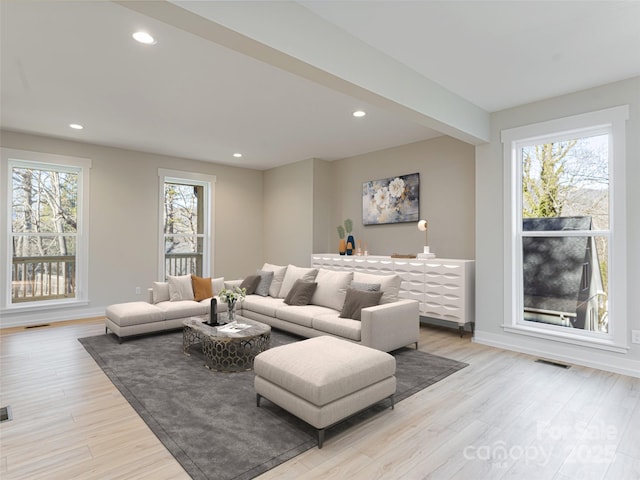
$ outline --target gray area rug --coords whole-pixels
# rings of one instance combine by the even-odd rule
[[[204,367],[204,359],[197,346],[191,347],[191,357],[182,354],[182,332],[173,332],[130,339],[120,344],[113,334],[78,339],[150,428],[194,480],[240,480],[251,479],[317,445],[316,430],[265,399],[258,409],[253,384],[254,372],[228,373],[213,372]],[[409,348],[393,351],[397,364],[397,384],[396,403],[466,366],[466,364]],[[327,430],[326,441],[330,442],[332,436],[387,410],[390,402],[385,401]],[[298,341],[298,337],[274,329],[271,338],[271,347]]]

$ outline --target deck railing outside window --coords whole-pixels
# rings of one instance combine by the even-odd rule
[[[17,303],[67,298],[75,298],[76,256],[43,256],[41,257],[12,257],[12,303]],[[167,275],[185,275],[189,274],[202,275],[202,254],[194,253],[183,253],[179,254],[165,254]]]
[[[43,256],[41,257],[12,257],[12,303],[48,300],[66,298],[75,298],[76,256]]]
[[[165,253],[165,271],[167,275],[173,275],[171,276],[193,274],[198,276],[202,276],[202,267],[203,257],[201,253]]]

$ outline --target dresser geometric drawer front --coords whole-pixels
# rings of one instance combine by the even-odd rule
[[[326,268],[340,270],[364,272],[379,275],[398,275],[401,279],[399,297],[419,301],[419,315],[456,323],[462,331],[465,324],[471,322],[472,326],[475,321],[475,287],[474,282],[475,262],[471,260],[445,259],[434,258],[430,259],[411,259],[393,258],[386,256],[342,256],[335,254],[312,254],[311,259],[311,266],[315,268]]]
[[[400,286],[400,291],[408,291],[418,293],[422,295],[424,294],[424,285],[421,283],[414,280],[412,281],[408,281],[402,280]]]
[[[454,305],[434,303],[427,301],[424,304],[424,315],[427,316],[455,322],[459,323],[464,321],[464,310]]]
[[[459,295],[447,294],[438,294],[432,291],[430,292],[425,292],[424,297],[424,301],[434,307],[437,305],[451,309],[459,310],[464,312],[465,306],[465,298]]]
[[[449,272],[444,274],[431,271],[427,271],[425,274],[425,283],[430,284],[448,284],[463,287],[465,283],[465,277],[457,273]]]
[[[421,305],[424,301],[424,294],[421,292],[406,290],[401,289],[398,295],[400,298],[414,300],[418,301]]]
[[[453,263],[440,261],[428,261],[425,265],[427,271],[432,271],[443,275],[448,274],[460,276],[460,275],[464,275],[465,271],[464,264]]]
[[[400,291],[409,291],[414,293],[418,293],[422,295],[424,295],[424,285],[418,282],[414,281],[401,281],[400,286]]]
[[[438,284],[431,282],[427,282],[424,287],[425,294],[436,295],[451,295],[459,297],[464,297],[465,292],[462,286],[449,284]]]

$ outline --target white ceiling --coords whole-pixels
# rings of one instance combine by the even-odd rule
[[[486,110],[492,112],[640,75],[640,1],[503,1],[369,1],[365,2],[323,1],[301,2],[309,9],[378,49]]]
[[[270,29],[278,34],[266,11],[279,15],[284,2],[146,2],[142,8],[173,11],[163,22],[135,10],[125,2],[1,2],[1,76],[0,119],[2,128],[136,150],[262,169],[311,158],[334,160],[438,136],[447,129],[434,130],[423,108],[397,108],[397,102],[375,93],[367,95],[347,81],[337,88],[335,73],[321,81],[318,67],[314,75],[295,74],[308,66],[308,57],[298,56],[297,68],[287,68],[273,49],[264,49]],[[394,60],[488,112],[640,75],[640,2],[386,2],[304,1],[294,5],[325,25],[366,46],[371,57]],[[295,27],[301,24],[287,18],[286,38],[291,47],[304,48],[303,36],[312,41],[317,54],[333,60],[340,54],[318,31]],[[217,21],[209,24],[212,32],[222,24],[253,39],[221,33],[229,42],[215,43],[207,32],[174,20],[177,6]],[[262,31],[260,38],[240,23],[228,21],[214,7],[253,12]],[[146,28],[159,40],[155,46],[142,46],[131,39],[132,32]],[[358,57],[341,66],[357,73],[362,64]],[[362,119],[352,118],[351,111],[361,108],[369,113]],[[83,131],[70,130],[68,123],[83,123]],[[243,159],[232,158],[233,152],[243,152]]]

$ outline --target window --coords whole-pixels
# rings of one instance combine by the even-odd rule
[[[626,106],[503,131],[505,171],[505,226],[507,295],[506,330],[579,344],[595,346],[620,351],[626,346],[626,296],[624,174],[625,121],[628,115]]]
[[[211,219],[213,191],[215,177],[184,172],[160,170],[160,211],[161,226],[159,278],[164,280],[169,275],[181,275],[194,274],[200,276],[209,276],[211,271],[212,245],[211,237],[212,223]]]
[[[2,222],[6,229],[5,241],[7,255],[5,259],[8,290],[3,293],[3,305],[7,308],[27,308],[37,306],[66,305],[87,300],[87,217],[84,202],[88,195],[90,161],[83,159],[2,149],[3,170],[8,178],[6,194],[8,222]]]

